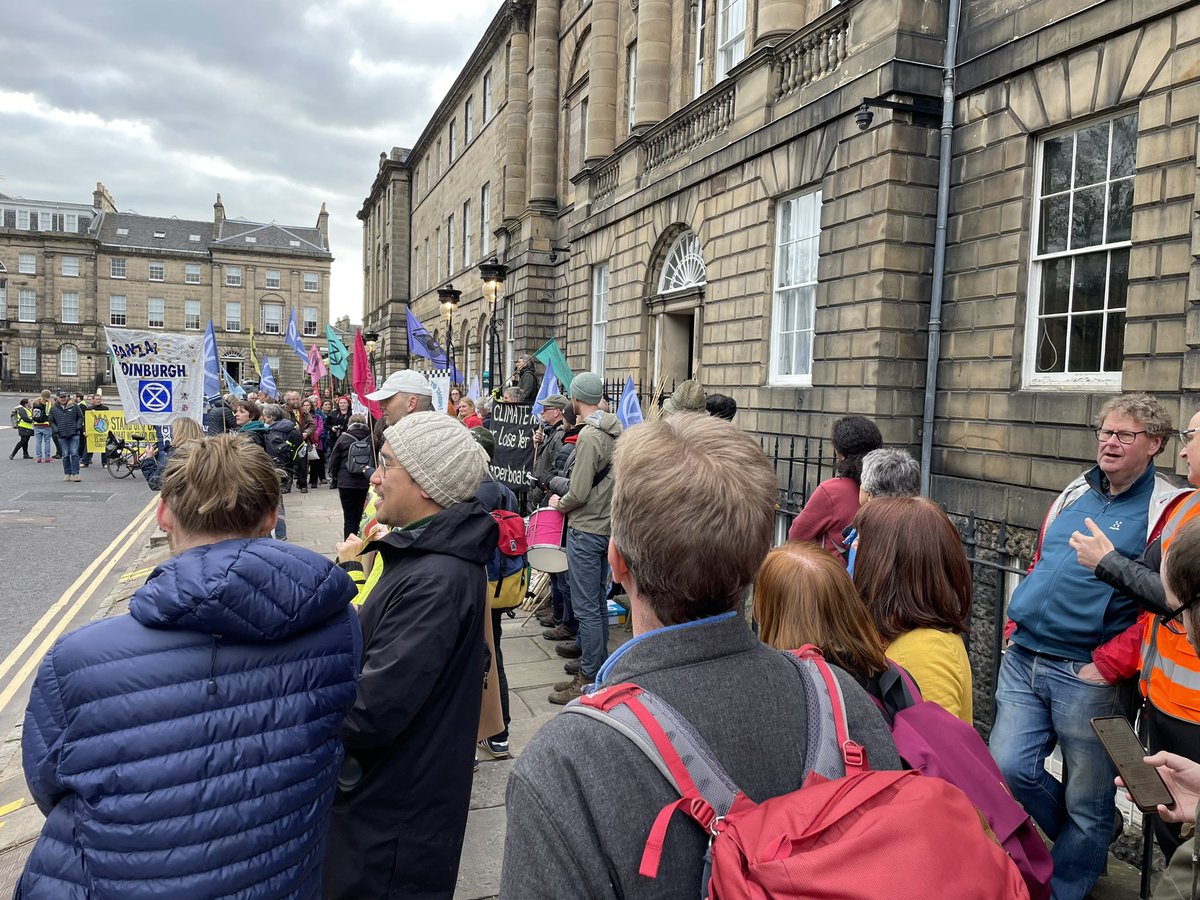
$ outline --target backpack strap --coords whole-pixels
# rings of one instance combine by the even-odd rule
[[[890,727],[896,714],[903,710],[915,705],[923,700],[919,690],[907,672],[895,662],[888,660],[888,668],[874,681],[867,686],[867,693],[887,719]]]
[[[682,810],[712,837],[719,833],[724,819],[741,793],[718,762],[706,743],[686,719],[667,702],[632,683],[623,683],[599,690],[567,705],[565,711],[584,715],[609,725],[629,739],[658,769],[681,796],[661,810],[650,830],[638,873],[650,879],[657,876],[670,820],[676,811]]]
[[[806,770],[830,779],[859,774],[869,769],[865,749],[850,738],[843,693],[835,675],[818,648],[813,645],[806,645],[800,649],[782,654],[798,669],[804,684],[808,710],[808,745],[806,753]]]

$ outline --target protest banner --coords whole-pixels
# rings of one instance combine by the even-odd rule
[[[190,336],[126,329],[106,328],[108,347],[115,362],[114,375],[126,418],[131,424],[166,425],[176,418],[185,417],[202,422],[204,399],[204,339],[202,335]]]
[[[105,450],[109,436],[128,442],[156,442],[155,428],[141,424],[133,424],[126,421],[123,412],[117,411],[87,410],[85,414],[85,431],[87,439],[86,453],[101,452]]]
[[[495,456],[490,467],[492,477],[516,492],[525,492],[533,485],[534,449],[533,435],[539,423],[532,413],[532,404],[495,403],[492,410],[491,429],[495,436]]]
[[[448,409],[449,396],[451,383],[449,374],[431,373],[428,378],[432,391],[432,407],[434,411],[446,413]]]

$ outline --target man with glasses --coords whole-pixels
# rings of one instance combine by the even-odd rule
[[[1200,743],[1200,659],[1186,636],[1180,617],[1182,608],[1170,611],[1160,574],[1163,556],[1184,525],[1200,515],[1200,490],[1178,497],[1158,537],[1138,560],[1130,560],[1117,551],[1102,529],[1086,519],[1088,533],[1076,532],[1069,541],[1077,553],[1079,563],[1146,610],[1137,623],[1093,652],[1093,662],[1080,671],[1081,677],[1115,683],[1141,674],[1139,686],[1146,701],[1144,715],[1150,749],[1194,756]],[[1179,434],[1181,442],[1180,457],[1186,462],[1189,483],[1200,487],[1200,411]],[[1168,862],[1182,841],[1179,825],[1152,818],[1156,838]]]
[[[1109,538],[1115,551],[1128,558],[1138,557],[1157,534],[1173,500],[1184,491],[1156,472],[1153,463],[1172,431],[1171,419],[1160,402],[1145,394],[1122,395],[1105,403],[1096,418],[1097,465],[1073,480],[1051,506],[1043,526],[1035,566],[1014,593],[1008,614],[1015,627],[998,675],[996,718],[990,741],[991,750],[1015,795],[1054,844],[1052,889],[1055,900],[1083,900],[1104,867],[1113,826],[1115,772],[1090,726],[1090,718],[1119,713],[1118,689],[1100,677],[1088,677],[1093,650],[1137,622],[1137,604],[1080,563],[1070,542],[1074,532],[1087,532],[1089,521]],[[1063,759],[1062,783],[1045,771],[1044,762],[1057,744]]]

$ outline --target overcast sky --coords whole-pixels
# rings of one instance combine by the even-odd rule
[[[26,198],[88,203],[97,180],[105,183],[122,211],[211,221],[216,193],[221,192],[227,216],[314,227],[322,201],[328,204],[333,255],[332,315],[361,320],[361,223],[355,218],[376,174],[380,151],[412,146],[499,7],[500,0],[184,0],[46,1],[13,6],[16,0],[4,0],[10,14],[0,38],[0,193]]]

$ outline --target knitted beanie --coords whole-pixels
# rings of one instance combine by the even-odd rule
[[[384,436],[400,464],[415,482],[438,505],[445,508],[474,496],[488,467],[488,455],[462,423],[442,413],[429,411],[410,414],[384,431]]]
[[[689,379],[679,384],[675,389],[673,393],[664,403],[664,408],[668,413],[687,412],[705,412],[706,393],[698,380]]]
[[[570,391],[571,398],[589,405],[597,405],[603,397],[604,388],[602,380],[597,374],[590,372],[583,372],[572,380]]]

